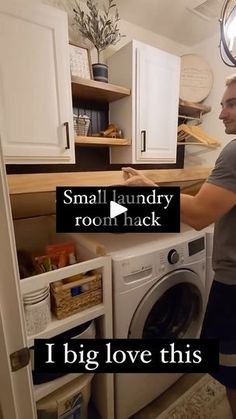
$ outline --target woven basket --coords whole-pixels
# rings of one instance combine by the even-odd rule
[[[83,275],[85,276],[77,281],[63,283],[62,281],[58,281],[50,284],[51,290],[51,304],[52,310],[58,319],[62,319],[69,316],[73,314],[84,310],[102,302],[102,279],[101,274],[94,272],[89,275]]]

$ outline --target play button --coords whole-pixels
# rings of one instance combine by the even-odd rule
[[[110,201],[110,218],[113,218],[129,210],[128,209],[128,208],[125,207],[125,206],[118,204],[114,201]]]

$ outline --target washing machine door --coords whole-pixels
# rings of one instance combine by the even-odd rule
[[[154,285],[142,299],[135,312],[130,325],[129,334],[128,338],[171,338],[198,338],[201,327],[204,310],[204,288],[200,279],[196,273],[187,269],[179,269],[165,276]]]

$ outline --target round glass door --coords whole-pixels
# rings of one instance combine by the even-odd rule
[[[204,303],[203,299],[204,291],[203,287],[196,274],[191,271],[181,270],[175,272],[164,278],[160,282],[156,283],[144,297],[137,309],[133,317],[130,327],[128,338],[146,338],[159,339],[163,338],[167,339],[184,338],[182,337],[191,338],[197,337],[203,316],[203,307]]]
[[[179,338],[185,335],[192,321],[197,319],[199,316],[199,312],[201,308],[201,297],[199,291],[191,284],[181,283],[171,288],[163,294],[163,295],[152,308],[145,322],[142,334],[142,338]]]

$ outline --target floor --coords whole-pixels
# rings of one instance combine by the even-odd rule
[[[151,403],[143,409],[129,419],[156,419],[158,415],[168,407],[172,403],[186,391],[201,378],[205,374],[198,374],[186,374],[181,377],[177,382]],[[101,419],[97,412],[92,403],[89,403],[88,419]]]
[[[186,374],[182,376],[179,380],[168,389],[164,393],[143,409],[129,419],[156,419],[160,413],[161,413],[171,404],[201,378],[205,374],[198,374]]]
[[[205,374],[185,374],[174,384],[160,396],[147,406],[129,419],[156,419],[159,414],[164,410],[179,397],[201,378]],[[88,415],[88,419],[101,419],[93,404],[89,403]]]

